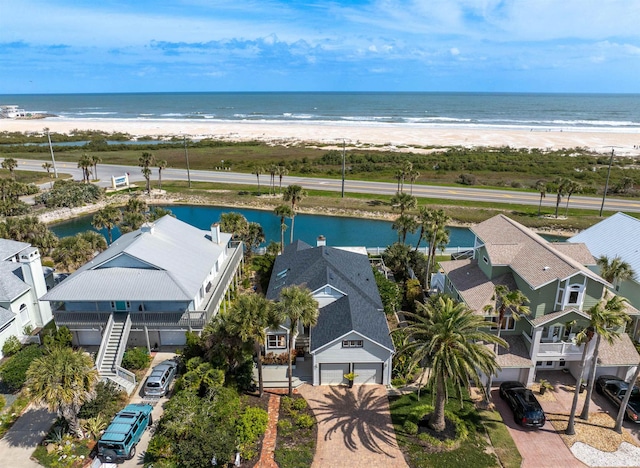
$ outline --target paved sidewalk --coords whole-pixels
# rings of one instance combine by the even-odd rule
[[[57,414],[49,412],[47,408],[31,404],[0,441],[0,465],[5,466],[11,466],[11,468],[31,468],[42,467],[38,463],[30,459],[31,455],[46,435],[57,418]]]
[[[262,448],[260,458],[255,468],[279,468],[274,458],[274,454],[277,437],[277,425],[279,417],[280,400],[280,396],[272,393],[269,398],[268,409],[268,415],[269,417],[267,429],[263,438]]]

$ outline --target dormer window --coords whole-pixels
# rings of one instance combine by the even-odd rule
[[[564,307],[575,307],[581,310],[584,296],[585,285],[581,284],[574,284],[567,287],[565,292],[565,296]]]

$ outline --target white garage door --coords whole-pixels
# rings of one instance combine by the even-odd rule
[[[174,345],[178,346],[186,344],[186,336],[185,331],[161,331],[160,336],[161,346],[165,346]]]
[[[382,383],[382,363],[355,363],[354,366],[354,371],[357,376],[354,381],[355,384],[378,384]]]
[[[102,339],[102,334],[98,331],[78,331],[77,334],[78,346],[100,346]]]
[[[503,368],[499,373],[497,377],[494,377],[493,382],[516,381],[520,381],[520,374],[521,368]],[[482,381],[486,383],[486,378]]]
[[[346,379],[344,377],[345,374],[349,373],[349,363],[320,363],[320,385],[336,385],[346,383]]]

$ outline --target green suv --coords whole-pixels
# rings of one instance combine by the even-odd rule
[[[132,459],[135,455],[137,445],[146,428],[152,425],[153,421],[151,413],[153,408],[150,404],[129,404],[122,410],[118,412],[98,442],[98,458],[105,463],[116,463],[128,459]]]

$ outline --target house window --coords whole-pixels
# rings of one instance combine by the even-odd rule
[[[343,340],[342,345],[343,348],[362,348],[363,346],[363,340]]]
[[[488,258],[485,256],[483,256],[483,260],[485,264],[489,264]]]
[[[19,314],[20,312],[20,319],[22,324],[24,325],[30,322],[30,318],[28,309],[26,305],[27,304],[21,304]]]
[[[286,340],[286,334],[277,334],[275,335],[268,335],[267,346],[270,349],[284,349],[287,347]]]
[[[567,291],[566,306],[576,306],[581,309],[583,299],[584,285],[571,285]]]
[[[126,311],[130,310],[130,302],[128,301],[111,301],[111,306],[112,310],[117,311]]]
[[[501,330],[511,331],[515,330],[516,322],[512,316],[506,313],[504,317],[502,323]],[[487,317],[488,320],[496,324],[498,323],[499,316],[493,316]],[[498,326],[493,326],[490,330],[497,330]]]

